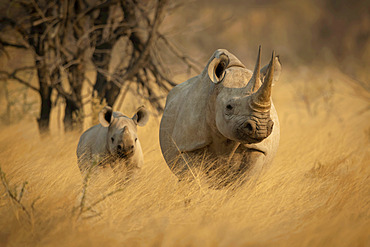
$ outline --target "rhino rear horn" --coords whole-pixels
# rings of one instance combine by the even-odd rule
[[[111,107],[110,106],[106,106],[100,111],[99,116],[99,120],[100,124],[104,127],[108,127],[113,120],[113,111]]]
[[[216,84],[220,82],[221,82],[225,75],[225,71],[228,66],[229,62],[230,62],[229,58],[226,54],[222,53],[221,54],[217,54],[211,62],[209,63],[208,68],[208,75],[212,82]]]
[[[274,75],[275,59],[275,53],[273,50],[272,57],[268,66],[268,70],[267,74],[264,79],[264,81],[260,88],[252,96],[250,105],[252,109],[254,109],[258,111],[269,111],[271,106],[271,96],[272,84]]]
[[[282,68],[282,64],[279,55],[276,55],[275,58],[274,65],[274,69],[273,80],[272,85],[274,86],[275,83],[279,81],[280,76]],[[262,68],[260,72],[261,77],[261,81],[267,75],[269,64],[268,64]]]

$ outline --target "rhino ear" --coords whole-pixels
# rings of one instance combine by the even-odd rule
[[[144,106],[142,106],[138,108],[136,113],[132,118],[133,121],[138,125],[142,127],[143,126],[145,126],[149,119],[149,113]]]
[[[112,108],[110,106],[106,106],[100,111],[99,115],[99,119],[100,123],[103,127],[108,127],[113,120],[112,114],[113,114]]]
[[[272,85],[279,80],[282,68],[282,67],[279,55],[278,54],[275,58],[274,70],[273,79],[273,83]],[[265,81],[263,80],[266,75],[268,71],[269,63],[260,70],[261,81]]]
[[[207,72],[208,70],[208,75],[210,79],[213,83],[217,84],[222,81],[222,80],[224,77],[226,72],[225,71],[227,68],[230,61],[228,56],[224,53],[223,52],[221,53],[217,52],[212,60],[209,62]]]

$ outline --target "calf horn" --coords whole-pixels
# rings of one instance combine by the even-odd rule
[[[260,86],[261,85],[260,74],[260,68],[261,60],[260,56],[261,52],[261,44],[259,47],[257,59],[252,77],[251,78],[245,88],[245,92],[246,94],[250,93],[254,93]]]
[[[274,70],[275,63],[274,61],[275,56],[275,52],[273,51],[271,60],[268,67],[268,71],[263,83],[256,93],[254,93],[251,98],[250,105],[252,109],[265,112],[269,111],[271,106],[271,93],[272,85]]]

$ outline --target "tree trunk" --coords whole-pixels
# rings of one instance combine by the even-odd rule
[[[49,134],[49,130],[50,114],[52,106],[51,97],[52,88],[50,87],[45,87],[47,88],[40,89],[41,105],[39,118],[37,120],[40,134]]]
[[[108,81],[106,76],[100,70],[107,71],[109,70],[109,65],[111,58],[111,52],[113,45],[109,42],[97,46],[93,55],[93,61],[96,67],[100,69],[97,72],[96,81],[94,87],[94,91],[97,91],[97,95],[101,100],[105,99],[108,105],[112,106],[116,100],[120,92],[120,88],[110,81]]]
[[[39,118],[37,119],[39,131],[41,135],[48,134],[49,134],[50,131],[49,126],[50,118],[50,114],[52,106],[51,97],[52,89],[49,84],[48,81],[48,75],[47,70],[43,63],[39,61],[36,61],[37,72],[38,76],[39,84],[39,92],[41,100],[40,113]]]
[[[102,74],[98,71],[97,73],[96,82],[94,86],[94,90],[98,91],[98,96],[101,100],[104,99],[109,106],[113,106],[118,97],[120,93],[121,88],[111,81],[108,81],[105,75]],[[116,40],[103,43],[97,47],[93,55],[93,61],[95,66],[105,71],[108,71],[111,54],[110,52],[102,52],[105,51],[111,51],[113,47],[115,42],[119,41],[119,35]],[[129,0],[123,0],[120,5],[124,14],[125,23],[137,23],[137,20],[135,12],[136,7],[134,2]],[[138,35],[137,31],[131,33],[129,37],[133,44],[137,54],[141,52],[144,46],[142,39]],[[107,23],[108,17],[108,9],[103,9],[100,13],[97,24]],[[100,34],[100,38],[102,38],[102,34]]]
[[[52,106],[51,98],[52,88],[49,82],[49,75],[47,67],[45,63],[44,54],[45,56],[45,49],[44,42],[40,40],[40,34],[45,31],[45,25],[38,25],[36,26],[32,26],[30,31],[31,35],[30,34],[28,40],[31,46],[34,47],[36,55],[35,62],[36,65],[39,84],[39,93],[41,101],[40,111],[40,115],[37,119],[39,131],[41,135],[49,134],[50,130],[49,126],[50,118],[50,114]],[[35,21],[36,17],[31,18],[31,22]],[[40,59],[36,57],[42,58]]]
[[[120,87],[119,87],[115,84],[112,82],[111,81],[107,82],[107,83],[105,95],[104,97],[105,97],[107,105],[112,106],[113,106],[118,97],[120,93]]]
[[[66,99],[65,113],[64,120],[64,126],[65,132],[68,132],[78,128],[78,129],[82,129],[82,122],[80,114],[81,114],[80,108],[78,108],[74,102],[70,100]]]
[[[77,64],[71,66],[68,73],[68,79],[70,84],[73,91],[73,100],[66,98],[65,114],[64,119],[64,126],[65,132],[71,131],[73,130],[77,130],[81,131],[83,127],[83,121],[84,117],[83,113],[82,94],[82,89],[85,76],[85,69],[84,64]]]

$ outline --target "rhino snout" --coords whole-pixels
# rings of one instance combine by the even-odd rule
[[[121,156],[129,156],[133,154],[134,153],[135,145],[132,143],[131,143],[124,145],[125,144],[121,144],[117,145],[117,153]]]
[[[266,138],[271,134],[273,127],[274,123],[270,118],[266,121],[260,122],[255,121],[250,119],[250,120],[245,121],[242,126],[242,131],[247,138],[245,139],[247,139],[249,143],[255,143],[260,142]]]
[[[135,150],[134,149],[134,145],[132,145],[128,147],[125,149],[124,150],[122,145],[118,145],[117,148],[118,151],[127,151],[127,152]]]
[[[246,134],[250,135],[254,135],[256,131],[256,126],[255,122],[251,120],[247,120],[244,124],[244,130],[246,133]]]
[[[271,133],[273,129],[274,122],[271,120],[269,120],[267,124],[267,135],[268,137]]]

